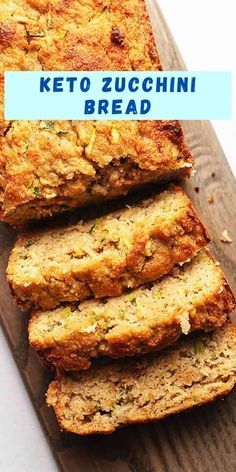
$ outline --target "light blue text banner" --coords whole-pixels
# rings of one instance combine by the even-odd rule
[[[178,119],[186,120],[213,119],[231,119],[232,97],[232,77],[230,72],[200,72],[184,71],[162,72],[56,72],[39,71],[35,72],[5,72],[5,119],[11,120],[135,120]]]

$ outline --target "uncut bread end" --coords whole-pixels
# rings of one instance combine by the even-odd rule
[[[8,150],[9,157],[5,158],[4,172],[2,178],[2,219],[15,226],[23,224],[29,220],[43,218],[80,207],[125,195],[131,191],[148,183],[159,182],[167,182],[177,178],[189,176],[193,163],[189,150],[184,140],[182,129],[178,122],[102,122],[98,121],[66,125],[60,122],[56,122],[47,130],[47,124],[39,124],[40,129],[32,130],[32,135],[38,137],[43,143],[52,141],[51,156],[49,156],[39,149],[40,154],[35,156],[35,140],[32,144],[32,157],[10,155],[12,151]],[[23,128],[25,124],[13,123],[12,128],[8,131],[7,138],[1,137],[3,150],[6,146],[15,148],[15,140],[20,141],[19,133],[23,133],[24,140],[26,132]],[[69,141],[77,135],[76,141],[80,146],[80,156],[73,158],[73,149],[76,154],[75,144]],[[59,156],[65,146],[65,156]]]
[[[57,419],[61,429],[73,433],[83,435],[99,433],[104,434],[112,433],[117,428],[134,423],[139,423],[161,419],[169,415],[209,402],[226,395],[236,386],[236,328],[230,325],[211,333],[185,338],[178,344],[160,354],[153,353],[140,358],[110,362],[106,365],[95,367],[83,373],[61,374],[58,379],[50,384],[47,395],[47,403],[54,408]]]
[[[39,311],[34,313],[29,325],[29,334],[30,344],[45,361],[68,370],[74,370],[87,369],[94,358],[105,356],[117,358],[145,353],[154,350],[160,350],[173,343],[180,337],[182,333],[187,334],[193,330],[210,330],[224,325],[228,317],[228,313],[235,307],[235,301],[221,269],[213,260],[207,252],[201,252],[189,263],[180,268],[176,268],[172,275],[165,276],[162,280],[153,284],[149,287],[142,287],[121,297],[99,301],[92,300],[84,302],[77,306],[65,306],[49,311]]]
[[[169,189],[152,198],[97,219],[65,227],[20,234],[10,256],[7,270],[8,280],[16,301],[24,309],[32,307],[47,309],[51,309],[64,302],[77,302],[89,298],[116,297],[126,291],[137,287],[147,282],[155,280],[172,270],[175,264],[182,263],[192,258],[210,239],[204,226],[196,214],[189,199],[180,187],[170,185]]]
[[[139,71],[162,70],[149,18],[144,0],[96,0],[77,1],[19,0],[15,1],[1,0],[0,75],[0,170],[3,162],[3,177],[0,187],[2,194],[2,219],[13,225],[20,225],[29,220],[43,218],[92,203],[122,195],[145,183],[171,180],[177,176],[188,174],[193,164],[179,121],[51,121],[3,121],[4,71],[11,70],[100,71]]]

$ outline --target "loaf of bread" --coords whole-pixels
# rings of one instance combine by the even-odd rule
[[[174,270],[172,275],[165,276],[162,280],[147,287],[142,287],[122,296],[99,301],[91,300],[84,302],[77,306],[63,306],[51,311],[39,311],[34,313],[29,325],[29,335],[30,343],[46,361],[69,370],[87,369],[94,358],[102,356],[117,358],[145,353],[154,350],[159,350],[173,343],[180,337],[182,333],[187,334],[193,330],[207,330],[222,326],[227,321],[227,314],[235,307],[235,301],[220,267],[207,252],[200,252],[192,261]]]
[[[3,121],[3,71],[10,70],[161,70],[161,67],[144,1],[140,0],[88,0],[84,2],[76,0],[65,1],[61,0],[16,0],[12,2],[1,0],[0,19],[0,95],[2,118],[0,125],[0,191],[1,219],[18,226],[28,220],[40,218],[102,200],[114,198],[148,182],[167,181],[180,175],[187,176],[193,164],[179,121],[87,121],[19,121],[11,122]]]
[[[22,308],[39,307],[46,309],[54,308],[62,302],[72,302],[94,297],[119,296],[125,290],[135,288],[146,282],[152,281],[169,272],[175,264],[191,259],[209,241],[209,237],[203,225],[199,220],[187,196],[180,187],[170,185],[169,189],[150,199],[137,203],[132,206],[96,219],[63,228],[49,229],[20,234],[10,257],[7,272],[10,285],[16,300]]]
[[[105,365],[92,368],[86,372],[80,373],[61,374],[49,387],[47,398],[48,405],[53,406],[61,429],[67,431],[82,435],[98,433],[108,434],[113,432],[116,428],[133,423],[140,423],[160,419],[169,415],[209,402],[226,395],[236,386],[236,328],[230,325],[222,329],[200,336],[193,335],[184,339],[178,344],[160,354],[154,353],[138,358],[110,362]]]

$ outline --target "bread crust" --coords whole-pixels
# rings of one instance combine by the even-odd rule
[[[0,168],[2,172],[0,187],[1,218],[11,224],[20,225],[28,220],[47,217],[57,213],[126,194],[133,189],[149,182],[167,181],[177,177],[189,175],[193,162],[180,125],[178,121],[133,121],[121,122],[93,121],[89,122],[75,121],[22,121],[8,122],[1,120],[0,125]],[[2,0],[0,12],[0,70],[162,70],[144,0],[122,0],[118,2],[99,0],[89,0],[82,2],[75,0],[55,0],[52,4],[46,0],[16,0],[9,5],[8,0]],[[0,78],[0,119],[3,114],[3,73]]]
[[[82,374],[68,377],[60,370],[55,380],[50,384],[47,394],[47,404],[53,407],[61,430],[83,435],[94,434],[111,434],[117,428],[126,426],[133,423],[142,423],[159,420],[173,414],[223,398],[235,388],[236,382],[236,328],[229,324],[225,328],[217,330],[213,333],[195,338],[189,337],[170,349],[161,354],[150,355],[139,359],[134,359],[125,364],[116,364],[94,368],[88,374],[91,380],[91,386],[96,380],[100,392],[95,392],[94,388],[88,390],[93,396],[86,401],[86,393],[83,387],[84,378]],[[215,340],[213,356],[211,343],[207,343],[204,349],[205,360],[201,359],[202,353],[195,350],[195,342],[203,343],[207,336]],[[158,400],[158,395],[164,388],[161,379],[163,374],[158,369],[164,368],[166,375],[173,376],[173,381],[166,377],[168,385],[165,394],[166,405],[162,400],[161,396]],[[223,349],[230,360],[228,366],[221,362],[220,356]],[[205,372],[212,363],[212,377],[209,369],[209,379],[205,381],[201,369]],[[185,355],[179,360],[184,345],[190,359],[189,363],[185,361]],[[126,411],[118,411],[124,400],[131,405]],[[114,396],[114,406],[109,406],[109,388]],[[176,396],[175,382],[182,386],[182,391]],[[136,383],[137,387],[135,396],[133,400],[131,394]],[[138,378],[144,376],[146,388]],[[154,376],[160,377],[160,389]],[[121,400],[117,400],[117,388],[120,393]],[[78,402],[71,402],[71,398],[76,399],[79,393]],[[150,393],[150,386],[153,382],[154,391]],[[101,384],[100,375],[104,376],[105,381]],[[174,372],[175,367],[178,371],[176,379]],[[202,394],[198,387],[199,382],[202,387]],[[139,409],[136,408],[136,402],[140,403]],[[71,417],[68,411],[68,407],[71,408]],[[98,417],[101,410],[103,415]],[[122,365],[125,372],[122,372]]]
[[[139,323],[134,324],[134,320],[130,323],[129,318],[125,319],[125,325],[119,315],[120,311],[125,318],[128,307],[120,310],[119,299],[114,299],[112,303],[108,301],[108,308],[104,315],[98,309],[99,317],[88,322],[89,326],[85,327],[83,322],[80,327],[76,324],[82,315],[84,320],[94,312],[94,304],[86,305],[85,314],[83,314],[83,303],[74,313],[69,312],[68,327],[66,318],[67,314],[63,308],[50,312],[34,312],[29,325],[29,337],[31,346],[37,351],[40,357],[48,363],[69,370],[89,369],[92,360],[97,357],[106,356],[118,358],[146,353],[155,350],[160,350],[172,344],[180,337],[183,332],[186,334],[195,330],[203,330],[207,331],[222,326],[227,322],[228,316],[235,306],[235,300],[222,271],[217,267],[215,276],[217,280],[215,287],[210,293],[204,294],[189,306],[180,309],[184,312],[179,317],[180,307],[172,308],[167,317],[161,321],[155,313],[158,308],[154,297],[151,307],[152,319],[148,318]],[[165,283],[169,284],[170,279],[174,281],[177,276],[176,270],[172,275],[164,278]],[[133,292],[138,299],[140,294],[147,293],[142,287],[139,291]],[[178,282],[171,288],[178,293],[180,288]],[[51,325],[52,320],[59,329],[58,335]],[[135,308],[138,317],[140,308]],[[108,323],[106,316],[112,316]],[[203,282],[198,290],[203,290]],[[54,335],[50,334],[52,328]],[[184,267],[180,272],[187,269]],[[169,302],[168,297],[165,304]],[[109,310],[113,310],[111,315]],[[187,319],[187,328],[185,324]]]
[[[71,302],[80,301],[94,297],[98,298],[119,296],[128,289],[136,288],[144,283],[155,280],[172,270],[174,266],[192,258],[203,247],[209,242],[210,238],[203,224],[199,219],[194,210],[190,201],[181,188],[173,185],[167,190],[152,199],[143,201],[133,206],[95,220],[62,229],[37,231],[26,233],[21,233],[11,254],[7,268],[8,281],[16,302],[23,310],[32,307],[47,309],[53,309],[62,302]],[[83,249],[88,251],[83,258],[77,252],[83,252],[78,241],[83,237],[87,237]],[[163,213],[158,209],[163,205]],[[88,242],[93,239],[90,247]],[[164,213],[164,206],[168,207]],[[170,215],[167,210],[172,210]],[[96,232],[98,227],[98,237]]]

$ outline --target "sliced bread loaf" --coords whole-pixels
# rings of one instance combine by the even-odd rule
[[[201,252],[190,262],[179,268],[175,269],[172,275],[165,276],[162,280],[147,287],[143,287],[122,296],[99,301],[91,300],[76,306],[62,306],[52,311],[39,311],[34,313],[29,326],[30,343],[44,359],[57,366],[61,366],[69,370],[76,370],[89,368],[92,359],[101,356],[110,356],[116,358],[144,353],[153,350],[159,350],[176,341],[182,333],[187,334],[192,330],[202,329],[206,330],[221,326],[226,322],[228,313],[233,309],[235,301],[220,267],[207,252]]]
[[[47,403],[54,408],[61,429],[81,435],[97,433],[112,433],[116,428],[133,423],[138,423],[160,419],[168,415],[214,400],[227,394],[233,389],[236,383],[236,328],[230,325],[222,329],[200,336],[190,336],[184,339],[178,344],[160,354],[153,353],[143,357],[111,362],[104,366],[91,369],[83,373],[63,374],[55,381],[51,383],[47,395]]]

